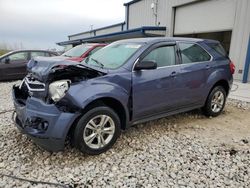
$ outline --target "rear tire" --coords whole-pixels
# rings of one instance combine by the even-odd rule
[[[121,132],[121,125],[119,117],[114,110],[106,106],[100,106],[94,108],[90,110],[82,116],[78,122],[74,131],[73,141],[75,146],[82,152],[92,155],[96,155],[102,153],[106,151],[113,146],[119,136]]]
[[[221,86],[217,86],[213,88],[213,89],[210,93],[208,97],[204,107],[203,106],[203,111],[206,116],[210,116],[215,117],[219,115],[223,111],[226,101],[227,94],[226,93],[225,89]]]

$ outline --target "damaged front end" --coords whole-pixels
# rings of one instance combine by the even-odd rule
[[[24,80],[22,85],[20,87],[24,86],[24,90],[27,88],[29,92],[29,95],[40,99],[47,103],[51,103],[58,102],[62,98],[69,88],[71,84],[77,83],[101,76],[102,76],[108,73],[104,70],[95,69],[92,67],[88,67],[88,65],[78,64],[74,62],[68,61],[64,61],[53,59],[41,57],[30,61],[28,64],[28,71],[29,73]]]
[[[19,130],[32,138],[37,144],[50,151],[58,151],[63,149],[66,137],[71,126],[80,114],[80,108],[69,101],[65,96],[71,85],[104,75],[106,73],[82,65],[69,62],[63,62],[59,61],[55,62],[50,62],[50,59],[43,58],[41,59],[35,59],[28,64],[28,68],[29,74],[27,75],[19,86],[13,86],[13,92],[12,92],[15,111],[14,121]]]

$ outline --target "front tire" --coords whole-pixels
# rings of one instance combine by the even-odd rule
[[[92,155],[96,155],[102,153],[106,151],[113,146],[119,136],[121,132],[121,125],[119,117],[114,110],[106,106],[99,106],[101,107],[96,107],[92,109],[82,116],[78,122],[74,131],[74,138],[73,136],[74,145],[81,151],[88,154]]]
[[[205,106],[203,108],[204,113],[206,116],[210,116],[215,117],[219,115],[223,110],[226,102],[226,99],[227,95],[225,89],[221,86],[216,86],[210,93],[207,99]]]

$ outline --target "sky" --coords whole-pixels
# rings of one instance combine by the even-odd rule
[[[54,43],[68,40],[67,36],[73,34],[85,31],[90,29],[92,24],[94,29],[105,26],[125,21],[125,8],[122,4],[131,0],[0,0],[0,48],[6,47],[16,49],[20,48],[49,49],[55,48],[60,49],[60,47]]]

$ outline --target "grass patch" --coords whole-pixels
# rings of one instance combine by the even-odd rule
[[[10,51],[8,50],[4,50],[0,49],[0,56],[8,52]]]

